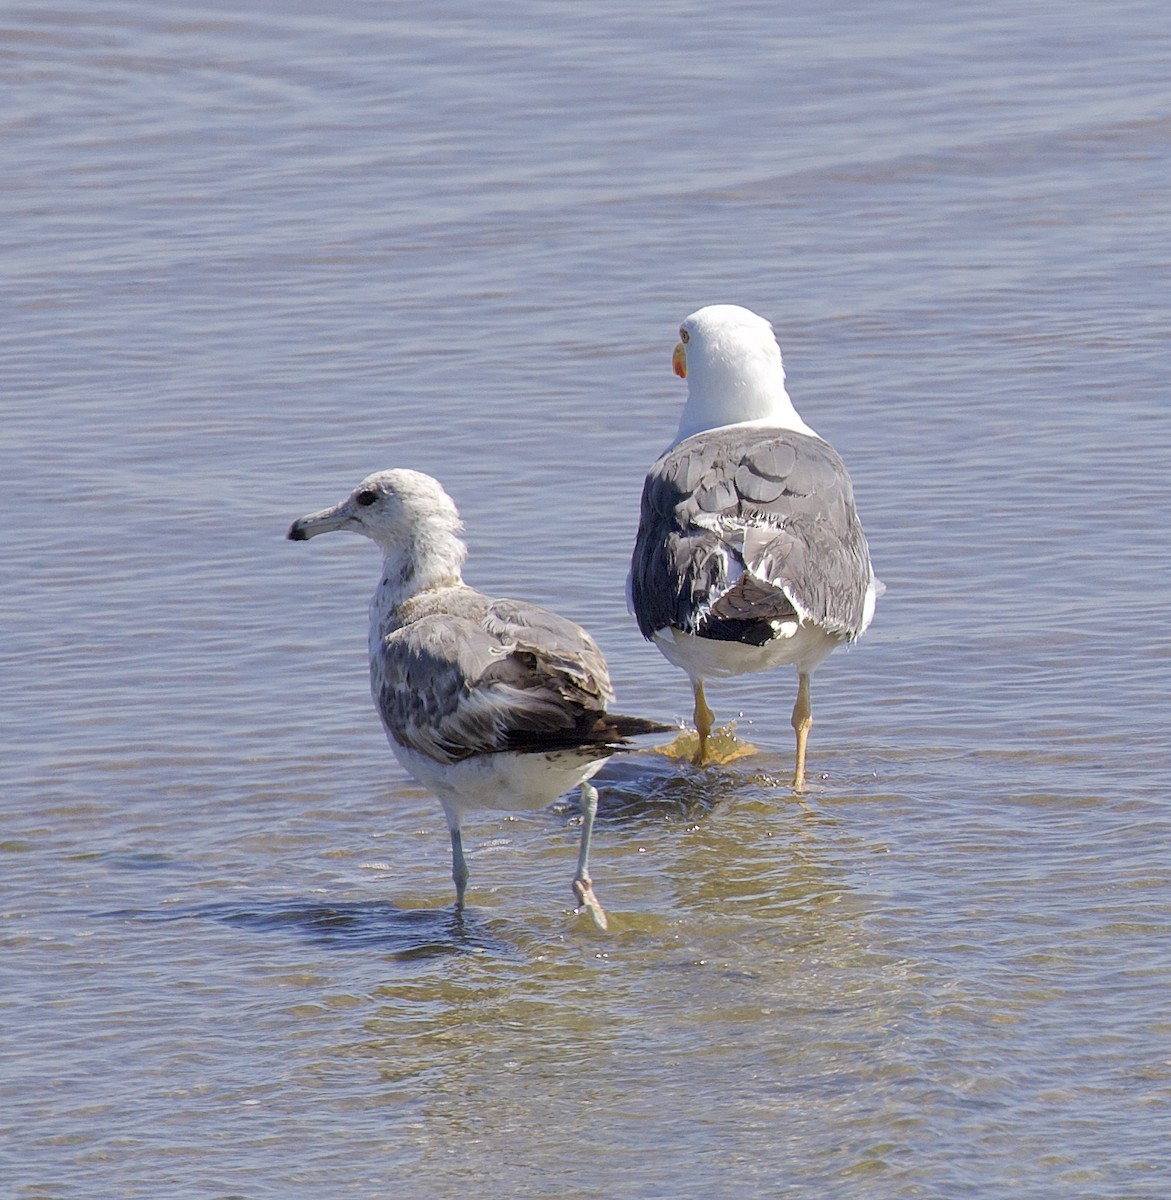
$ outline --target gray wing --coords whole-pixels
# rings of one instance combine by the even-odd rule
[[[599,720],[613,695],[604,659],[591,637],[572,623],[535,606],[497,600],[476,619],[461,615],[435,614],[413,622],[384,637],[372,668],[372,690],[385,726],[396,741],[441,762],[451,762],[488,752],[551,750],[604,741]]]
[[[762,644],[776,635],[776,623],[805,617],[828,631],[852,640],[860,634],[871,571],[867,544],[855,509],[851,480],[838,454],[821,439],[793,432],[732,428],[699,433],[670,449],[652,468],[645,483],[630,578],[631,604],[645,638],[666,626],[712,638]]]
[[[497,600],[491,604],[482,624],[488,633],[517,648],[514,653],[530,661],[532,670],[545,684],[566,692],[566,698],[602,709],[614,696],[605,659],[592,637],[580,626],[544,608],[519,601]]]

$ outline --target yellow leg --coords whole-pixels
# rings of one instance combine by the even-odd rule
[[[693,765],[703,765],[707,755],[707,741],[714,722],[714,714],[706,703],[702,681],[698,681],[694,685],[695,704],[694,709],[694,719],[698,736],[698,748],[693,761]]]
[[[812,724],[810,689],[810,676],[806,673],[800,673],[798,692],[792,715],[791,722],[796,734],[796,755],[794,776],[792,786],[795,791],[802,791],[804,784],[807,737]]]

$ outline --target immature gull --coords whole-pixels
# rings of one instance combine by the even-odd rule
[[[571,788],[579,787],[583,824],[573,893],[603,929],[606,918],[592,891],[588,859],[598,793],[588,781],[612,754],[629,746],[629,737],[666,729],[656,722],[606,713],[606,703],[614,698],[605,660],[592,638],[582,628],[538,606],[510,600],[493,600],[463,583],[460,570],[467,553],[457,508],[436,479],[416,471],[398,468],[370,475],[341,503],[293,522],[287,537],[298,542],[336,529],[368,536],[384,553],[382,577],[370,603],[369,645],[371,692],[392,748],[402,767],[440,798],[450,831],[457,911],[463,907],[468,874],[460,828],[465,811],[477,807],[517,810],[543,807]]]
[[[675,441],[652,467],[645,482],[629,581],[630,605],[644,636],[692,679],[698,745],[694,762],[703,763],[714,718],[704,696],[704,681],[791,664],[796,667],[799,687],[791,721],[797,737],[793,789],[804,787],[807,736],[811,725],[810,679],[815,667],[840,644],[856,640],[869,625],[882,585],[875,579],[847,471],[835,450],[800,419],[786,391],[780,350],[769,323],[741,306],[718,305],[701,308],[683,321],[673,358],[674,373],[687,380],[688,394]]]

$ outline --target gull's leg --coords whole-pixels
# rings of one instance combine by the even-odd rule
[[[582,818],[582,829],[580,841],[579,855],[575,877],[575,884],[579,883],[587,887],[591,884],[589,869],[589,852],[591,847],[592,831],[597,809],[598,797],[596,789],[587,780],[580,784],[579,805]]]
[[[462,911],[464,907],[464,899],[469,873],[462,845],[462,835],[459,825],[453,823],[451,827],[452,867],[452,876],[456,890],[456,912]]]
[[[797,696],[792,715],[791,723],[796,733],[796,752],[794,776],[792,786],[795,791],[803,791],[804,784],[807,737],[812,724],[810,689],[810,673],[798,672],[799,683]]]
[[[579,906],[577,911],[588,910],[596,925],[604,931],[607,927],[607,917],[593,892],[588,863],[593,827],[597,809],[598,793],[589,781],[583,781],[580,786],[579,805],[582,817],[582,829],[578,862],[573,884],[573,890]]]
[[[698,748],[693,761],[693,765],[702,765],[706,759],[708,738],[714,722],[714,714],[707,704],[704,693],[703,680],[693,682],[695,703],[694,708],[694,717],[698,738]]]

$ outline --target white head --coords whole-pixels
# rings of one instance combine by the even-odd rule
[[[368,537],[380,547],[387,564],[384,574],[396,573],[406,594],[437,586],[450,586],[461,582],[460,568],[468,553],[460,536],[463,526],[454,503],[435,478],[409,468],[379,471],[365,478],[345,500],[330,508],[307,515],[292,523],[287,538],[298,541],[336,530],[350,531]]]
[[[785,388],[785,376],[780,349],[770,324],[752,311],[736,305],[713,305],[699,309],[684,320],[673,356],[674,373],[687,380],[688,395],[677,434],[677,442],[698,432],[727,425],[754,422],[817,436],[799,417]]]

